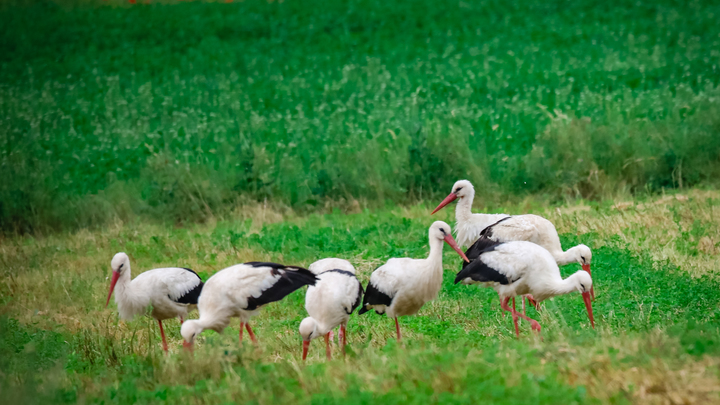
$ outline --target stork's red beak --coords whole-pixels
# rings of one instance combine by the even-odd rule
[[[590,276],[591,274],[591,269],[590,264],[582,264],[582,269],[588,273]],[[592,300],[594,301],[595,297],[594,290],[594,285],[593,285],[590,292]]]
[[[120,273],[116,271],[113,271],[113,273],[109,292],[106,303],[106,308],[108,305],[111,297],[114,290],[116,284],[120,275]]]
[[[582,295],[591,324],[594,329],[594,320],[591,301],[590,294],[589,292],[583,292]]]
[[[183,340],[183,345],[184,349],[192,353],[193,351],[193,344],[191,343],[186,342],[188,341]]]
[[[431,215],[435,213],[453,201],[458,197],[456,193],[451,193],[432,211]]]
[[[305,361],[307,356],[308,350],[309,350],[310,340],[303,340],[303,349],[302,360]]]
[[[470,262],[469,260],[459,247],[453,237],[449,234],[447,234],[444,238],[445,242],[449,244],[465,261],[469,263]]]

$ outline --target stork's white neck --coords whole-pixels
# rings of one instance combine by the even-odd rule
[[[430,266],[428,268],[432,269],[433,268],[438,267],[442,268],[442,259],[443,247],[444,241],[435,237],[431,236],[429,238],[430,253],[426,259]]]
[[[122,272],[116,284],[114,293],[120,317],[125,320],[131,320],[134,316],[143,312],[149,303],[137,294],[139,293],[131,288],[131,272],[130,263],[126,262],[126,267]]]
[[[455,213],[457,223],[467,222],[471,219],[472,215],[472,207],[474,196],[470,195],[465,197],[460,198],[456,204],[456,208]]]
[[[550,285],[548,291],[547,297],[535,297],[542,300],[556,296],[567,294],[578,290],[577,276],[582,270],[571,275],[565,279],[559,279],[550,281]]]
[[[576,252],[578,248],[577,246],[571,248],[566,251],[563,251],[560,249],[554,251],[550,251],[551,254],[556,261],[559,266],[561,266],[576,262],[578,262],[577,257],[579,256]]]

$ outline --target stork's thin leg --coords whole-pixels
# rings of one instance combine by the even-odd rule
[[[254,344],[257,344],[258,342],[249,324],[250,323],[245,323],[245,326],[251,339]]]
[[[541,328],[540,324],[535,320],[530,318],[525,315],[518,313],[513,309],[509,308],[507,304],[508,304],[510,297],[507,297],[503,300],[502,305],[504,310],[513,313],[522,318],[530,322],[531,326],[532,329],[538,332],[540,332]]]
[[[245,326],[245,323],[243,322],[240,323],[239,336],[239,342],[242,343],[243,337],[243,330]]]
[[[515,310],[515,296],[514,298],[513,296],[512,301],[513,307],[512,305],[513,310],[512,314],[514,326],[515,327],[516,335],[518,338],[520,336],[519,332],[519,328],[518,321],[517,313]]]
[[[503,299],[499,292],[498,293],[499,298],[501,305],[502,308],[502,303]],[[501,314],[503,318],[505,317],[505,313],[502,311],[501,310]]]
[[[331,330],[329,331],[330,337],[329,336],[330,341],[334,341],[334,336],[335,338],[334,332],[335,331]]]
[[[181,316],[179,317],[181,325],[183,325],[184,321],[183,317]]]
[[[168,351],[168,347],[162,324],[160,320],[158,320],[158,322],[161,334],[162,339],[163,349],[167,354]]]
[[[328,360],[331,360],[331,352],[330,341],[331,337],[330,336],[330,332],[329,332],[325,335],[326,349],[326,355]]]
[[[339,336],[339,340],[342,348],[343,354],[343,355],[347,354],[345,353],[346,339],[346,332],[347,334],[346,328],[344,324],[341,324],[340,329]]]
[[[526,314],[526,298],[523,294],[522,299],[522,304],[523,314]]]
[[[401,340],[401,334],[399,325],[397,317],[394,318],[395,321],[397,337],[397,341],[400,342]]]

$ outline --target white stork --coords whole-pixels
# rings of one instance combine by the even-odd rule
[[[479,283],[486,287],[492,287],[499,293],[503,310],[511,312],[518,337],[519,331],[517,320],[518,316],[529,321],[533,330],[540,331],[540,325],[534,320],[508,307],[508,301],[518,295],[530,295],[535,301],[539,302],[552,297],[577,291],[581,292],[592,327],[594,328],[594,321],[589,293],[592,287],[592,279],[588,273],[581,270],[562,280],[559,269],[553,257],[547,250],[536,244],[524,241],[500,242],[481,237],[467,251],[477,258],[464,266],[456,276],[455,283],[462,282],[468,284]]]
[[[557,231],[553,224],[548,220],[542,217],[530,214],[510,216],[505,214],[472,214],[471,209],[475,193],[473,185],[467,180],[459,180],[453,186],[452,191],[435,209],[432,214],[438,211],[453,201],[459,198],[456,208],[456,229],[458,243],[462,246],[470,246],[481,236],[500,242],[519,241],[529,241],[541,246],[550,252],[557,264],[561,266],[575,262],[580,263],[583,270],[591,274],[590,264],[592,257],[592,253],[589,247],[583,244],[578,245],[563,251]],[[594,291],[590,291],[593,299],[594,299]],[[472,261],[475,257],[469,257]]]
[[[355,269],[348,260],[333,258],[327,258],[312,263],[308,269],[317,275],[318,280],[314,286],[309,286],[306,294],[305,307],[310,316],[304,319],[298,328],[303,340],[303,350],[302,359],[306,359],[311,340],[321,336],[325,337],[327,359],[331,358],[330,340],[332,340],[332,331],[335,327],[340,326],[339,340],[344,352],[346,343],[346,326],[351,313],[359,306],[362,298],[363,290],[362,286],[355,276]]]
[[[130,261],[126,253],[116,253],[111,262],[111,266],[113,273],[109,292],[106,304],[106,308],[115,289],[116,291],[115,298],[120,316],[124,320],[130,320],[136,315],[144,313],[148,307],[152,306],[151,316],[158,321],[161,334],[164,351],[169,351],[162,324],[162,320],[179,317],[182,324],[189,310],[196,305],[204,283],[197,274],[190,269],[182,268],[162,268],[150,270],[141,274],[131,281]]]
[[[248,322],[255,315],[262,306],[280,300],[289,294],[305,285],[314,285],[317,279],[313,273],[306,269],[299,267],[267,262],[250,262],[232,266],[221,270],[208,279],[198,300],[199,319],[186,321],[181,328],[181,334],[184,339],[183,345],[190,350],[197,335],[207,328],[220,333],[229,325],[231,317],[240,317],[240,326],[239,339],[242,343],[243,328],[246,329],[252,341],[257,344],[256,338]]]
[[[358,314],[362,314],[373,309],[379,314],[386,313],[388,317],[394,318],[398,342],[402,339],[398,320],[399,316],[416,314],[424,304],[436,297],[441,287],[443,276],[442,257],[443,241],[447,243],[466,261],[468,260],[451,235],[451,228],[447,223],[440,221],[435,221],[429,229],[429,238],[430,252],[427,259],[392,258],[385,264],[376,269],[372,274],[365,293],[362,307]]]

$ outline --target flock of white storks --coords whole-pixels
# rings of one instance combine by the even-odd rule
[[[365,290],[357,278],[354,266],[345,259],[328,258],[312,263],[308,269],[268,262],[249,262],[228,267],[216,273],[204,283],[196,273],[187,268],[163,268],[146,271],[132,280],[129,259],[125,253],[116,253],[111,263],[113,273],[106,307],[114,291],[120,317],[127,320],[151,308],[151,316],[158,321],[164,351],[169,350],[161,321],[179,316],[184,346],[191,351],[198,335],[207,328],[221,333],[235,316],[240,318],[240,342],[245,329],[253,343],[258,342],[248,321],[265,305],[279,300],[307,284],[305,307],[310,316],[300,322],[299,331],[303,341],[303,361],[306,357],[311,340],[322,336],[325,340],[327,357],[331,358],[330,342],[333,338],[333,330],[339,326],[339,342],[345,349],[348,321],[353,311],[360,306],[359,315],[372,310],[394,319],[398,342],[402,337],[397,317],[416,314],[425,303],[437,297],[443,281],[442,251],[444,242],[451,246],[463,259],[462,269],[455,278],[455,283],[478,284],[495,289],[499,295],[502,309],[512,314],[515,330],[519,337],[518,317],[527,320],[535,331],[540,332],[541,324],[525,315],[525,297],[537,308],[540,302],[552,297],[577,291],[581,293],[593,328],[594,324],[591,300],[595,299],[590,269],[591,251],[586,245],[579,245],[563,251],[556,229],[547,219],[534,215],[472,214],[471,209],[475,191],[470,181],[460,180],[454,184],[452,191],[431,214],[456,200],[456,242],[447,223],[438,220],[429,227],[429,255],[426,259],[392,258],[373,272]],[[583,269],[563,279],[558,266],[574,262],[580,263]],[[185,320],[189,310],[197,305],[199,320]],[[523,312],[515,310],[515,296],[523,296]],[[469,247],[464,253],[458,245]]]

